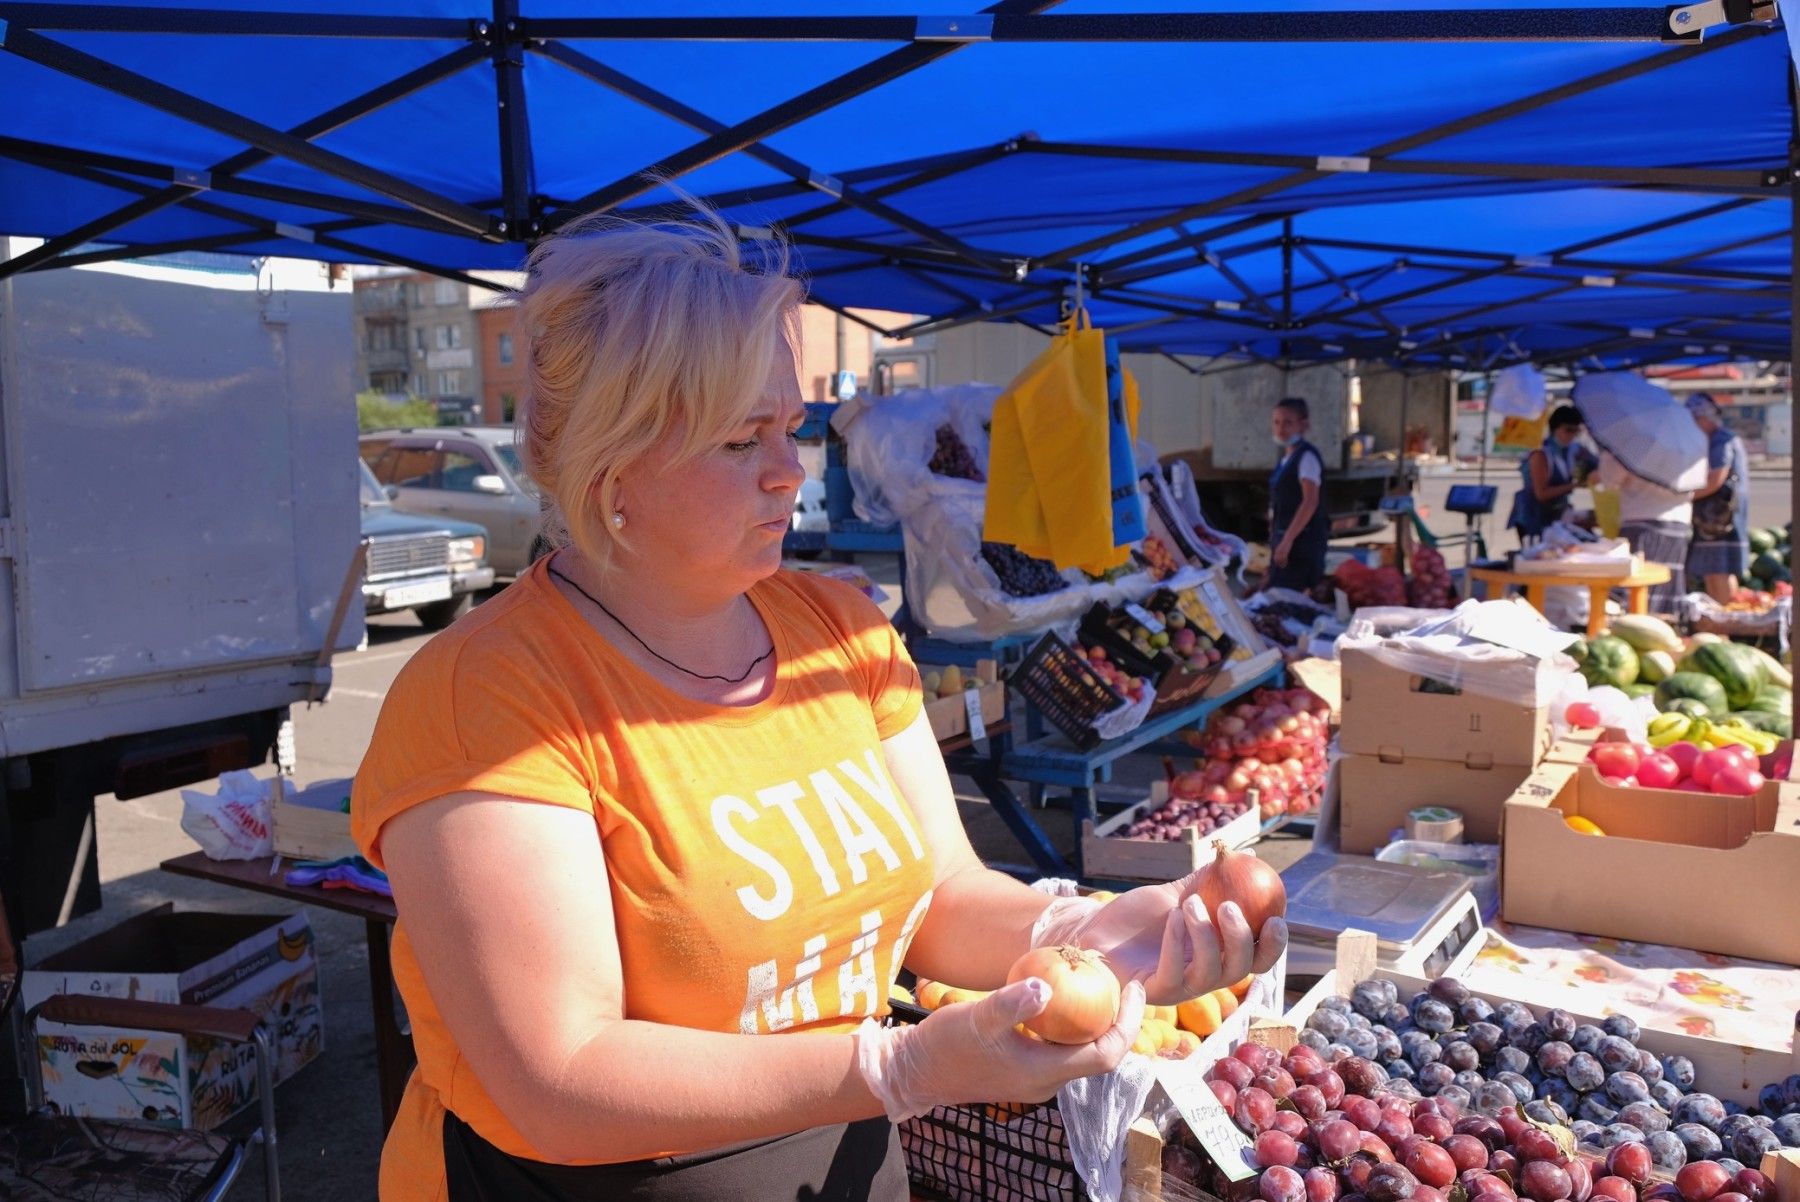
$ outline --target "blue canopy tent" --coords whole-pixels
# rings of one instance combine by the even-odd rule
[[[1722,0],[1686,6],[1396,1],[1380,12],[1333,0],[1238,10],[1216,0],[1141,0],[1130,14],[1103,0],[914,1],[903,16],[862,0],[796,3],[781,17],[730,0],[581,4],[568,0],[282,1],[278,9],[220,1],[182,6],[0,2],[0,68],[9,107],[0,135],[0,231],[48,238],[44,247],[0,265],[0,274],[195,248],[404,265],[482,283],[468,269],[519,266],[529,241],[587,211],[677,212],[663,178],[714,201],[751,239],[774,227],[793,240],[821,304],[927,314],[905,334],[985,319],[1051,323],[1079,279],[1099,320],[1133,349],[1250,362],[1382,357],[1400,365],[1490,367],[1524,358],[1587,367],[1730,355],[1789,358],[1794,122],[1789,50],[1770,0]]]

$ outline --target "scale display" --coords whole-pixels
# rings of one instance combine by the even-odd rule
[[[1448,510],[1469,515],[1486,515],[1494,510],[1498,489],[1492,485],[1453,485],[1449,491],[1445,506]]]

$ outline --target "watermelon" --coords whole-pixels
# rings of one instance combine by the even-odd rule
[[[1772,552],[1765,552],[1757,556],[1750,566],[1749,575],[1763,584],[1771,584],[1780,579],[1786,568]]]
[[[1768,529],[1757,529],[1750,531],[1748,538],[1751,554],[1759,555],[1772,550],[1780,541],[1778,532]]]
[[[1680,662],[1677,675],[1690,672],[1700,672],[1711,677],[1723,686],[1729,708],[1742,709],[1764,689],[1768,682],[1767,667],[1755,650],[1749,646],[1728,642],[1702,644]]]
[[[1792,719],[1790,715],[1777,714],[1759,711],[1737,711],[1730,714],[1729,718],[1739,720],[1754,728],[1781,738],[1792,738]]]
[[[1675,673],[1656,686],[1655,698],[1658,709],[1667,712],[1678,712],[1697,717],[1720,716],[1729,709],[1727,691],[1717,680],[1705,673],[1683,670]],[[1692,707],[1676,704],[1683,701],[1692,702],[1703,708],[1697,714]]]
[[[1753,711],[1781,715],[1792,715],[1792,691],[1772,688],[1761,693],[1741,708],[1746,711]]]
[[[1671,699],[1665,705],[1659,697],[1657,701],[1662,712],[1677,713],[1690,718],[1709,718],[1713,716],[1713,712],[1705,701],[1688,697]]]
[[[1587,657],[1581,666],[1582,673],[1589,683],[1596,686],[1607,685],[1622,688],[1637,681],[1640,670],[1639,654],[1630,644],[1614,636],[1604,635],[1589,641]]]
[[[1578,666],[1585,664],[1588,656],[1588,641],[1584,639],[1578,639],[1567,648],[1566,652]]]

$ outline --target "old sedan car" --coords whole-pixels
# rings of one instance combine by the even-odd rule
[[[510,426],[469,426],[382,431],[361,436],[360,455],[401,513],[474,522],[487,530],[489,559],[498,576],[520,576],[537,555],[541,517],[539,497],[522,471]]]
[[[443,630],[472,606],[472,595],[494,585],[495,571],[487,562],[486,531],[478,525],[449,519],[421,517],[398,512],[366,466],[361,464],[361,535],[368,548],[362,589],[367,614],[412,610],[427,629]]]

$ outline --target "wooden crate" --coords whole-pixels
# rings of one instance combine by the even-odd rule
[[[274,848],[278,856],[300,860],[334,860],[361,854],[350,834],[350,815],[341,809],[342,799],[349,794],[351,782],[345,779],[319,782],[293,795],[281,794],[272,803]]]
[[[1657,1056],[1681,1055],[1695,1064],[1697,1086],[1720,1098],[1754,1105],[1761,1087],[1800,1071],[1800,1039],[1794,1049],[1754,1048],[1644,1027],[1637,1045]],[[1426,989],[1431,982],[1413,974],[1379,967],[1376,961],[1377,941],[1372,933],[1347,929],[1338,939],[1336,965],[1287,1012],[1286,1021],[1299,1030],[1326,996],[1348,996],[1356,983],[1373,978],[1393,981],[1403,998]],[[1604,1017],[1570,1010],[1578,1022],[1600,1025]],[[1474,991],[1491,1004],[1512,1000],[1490,992]],[[1541,1017],[1545,1007],[1523,1002],[1534,1014]],[[1799,1188],[1781,1202],[1800,1202]]]
[[[935,737],[940,742],[966,734],[969,728],[967,708],[969,704],[963,694],[970,691],[966,689],[947,697],[926,696],[924,707]],[[1006,716],[1005,685],[999,682],[996,660],[982,658],[971,672],[980,685],[977,692],[983,724],[990,726]],[[919,669],[922,677],[927,672],[943,672],[941,667],[920,664]]]
[[[1223,840],[1229,848],[1236,849],[1254,844],[1261,835],[1260,811],[1254,796],[1246,812],[1211,834],[1201,835],[1191,828],[1183,832],[1182,840],[1167,842],[1128,837],[1124,833],[1133,823],[1164,805],[1170,800],[1167,781],[1155,781],[1149,798],[1098,824],[1084,820],[1081,838],[1084,874],[1098,879],[1164,882],[1180,879],[1214,859],[1213,840]]]

